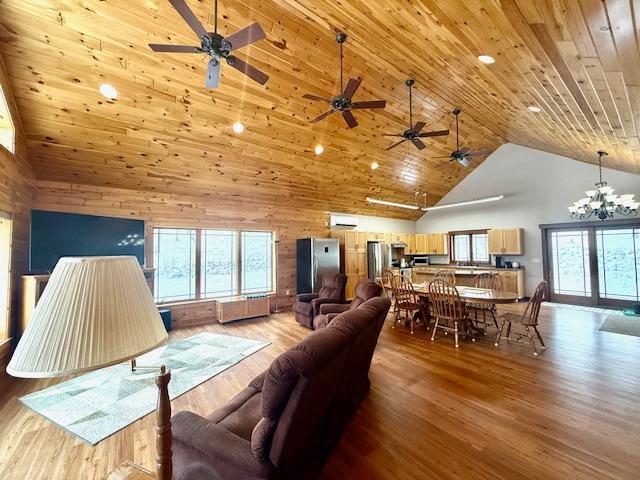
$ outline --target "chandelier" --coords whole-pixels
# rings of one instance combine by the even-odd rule
[[[596,190],[589,190],[585,192],[587,196],[573,203],[573,205],[567,206],[572,218],[577,219],[587,219],[594,215],[598,218],[602,220],[609,218],[613,218],[614,213],[621,214],[627,216],[633,216],[637,214],[640,202],[634,201],[634,194],[614,195],[614,187],[608,186],[602,177],[602,157],[609,155],[604,151],[598,151],[599,161],[599,181],[595,184]]]

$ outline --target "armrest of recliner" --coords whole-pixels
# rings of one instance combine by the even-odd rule
[[[204,457],[211,460],[212,470],[216,465],[223,464],[229,465],[236,469],[246,471],[249,476],[261,476],[273,466],[261,462],[252,454],[251,442],[240,437],[211,421],[192,412],[182,411],[173,416],[171,420],[171,427],[175,453],[182,449],[194,449],[198,457]]]
[[[325,315],[330,314],[337,314],[342,313],[350,309],[350,304],[338,303],[325,303],[320,305],[320,313]]]
[[[334,298],[316,298],[311,301],[311,303],[313,307],[314,316],[320,314],[320,309],[322,305],[327,304],[337,304],[342,303],[338,300]]]
[[[319,297],[319,293],[304,293],[296,295],[296,302],[301,302],[308,303],[315,299]]]

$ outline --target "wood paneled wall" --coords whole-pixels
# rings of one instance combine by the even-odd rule
[[[45,181],[37,181],[33,209],[133,218],[145,220],[147,232],[146,255],[147,266],[153,267],[152,229],[156,226],[271,230],[276,232],[278,241],[277,254],[277,296],[271,307],[285,308],[291,305],[296,292],[296,239],[311,236],[328,236],[328,211],[296,208],[294,201],[288,206],[251,203],[213,194],[208,198],[171,194]],[[184,326],[188,324],[203,323],[214,317],[212,302],[199,302],[186,306],[171,308],[176,326]]]
[[[35,178],[26,154],[26,143],[24,138],[20,120],[6,76],[3,62],[0,56],[0,84],[8,103],[16,129],[16,146],[15,155],[0,145],[0,211],[8,215],[12,221],[11,281],[10,286],[10,319],[9,338],[13,335],[18,308],[17,300],[20,282],[20,276],[28,270],[28,256],[30,213],[32,198],[34,190]],[[12,342],[3,342],[0,338],[0,372],[5,369]]]

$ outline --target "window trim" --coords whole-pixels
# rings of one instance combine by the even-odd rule
[[[231,296],[243,296],[242,292],[242,232],[252,232],[269,233],[271,237],[271,272],[272,280],[271,285],[272,287],[270,291],[260,292],[260,294],[273,295],[277,294],[277,267],[278,263],[276,245],[278,243],[277,232],[273,230],[225,228],[221,227],[216,228],[204,227],[199,228],[187,226],[151,225],[151,238],[154,239],[156,230],[165,229],[196,230],[196,244],[195,255],[196,259],[195,268],[195,274],[196,278],[195,287],[195,293],[193,298],[181,300],[177,300],[157,301],[154,290],[154,300],[156,304],[160,306],[181,305],[190,303],[207,302],[212,302],[219,298],[223,298]],[[235,253],[238,271],[237,273],[236,290],[234,294],[230,295],[223,295],[208,297],[203,297],[202,286],[201,255],[202,243],[202,232],[206,230],[213,231],[234,231],[236,238],[236,249]],[[152,241],[151,256],[151,263],[154,270],[157,270],[155,263],[156,251],[156,246],[154,241]],[[156,273],[154,273],[154,281],[156,277]]]
[[[11,139],[8,145],[0,141],[0,148],[6,149],[10,154],[15,155],[16,145],[16,129],[15,125],[9,104],[9,100],[4,88],[0,83],[0,115],[6,116],[6,119],[9,126],[3,126],[0,122],[0,135],[6,135]]]
[[[449,244],[449,258],[451,262],[460,261],[455,259],[454,238],[456,235],[463,236],[468,236],[468,245],[470,256],[468,262],[475,263],[482,265],[491,265],[491,253],[488,254],[488,260],[484,261],[475,260],[473,252],[473,243],[472,236],[475,234],[481,234],[488,235],[488,229],[475,229],[473,230],[466,230],[452,231],[448,232]],[[488,237],[487,239],[487,248],[488,246]],[[459,260],[462,261],[468,261],[466,260]]]

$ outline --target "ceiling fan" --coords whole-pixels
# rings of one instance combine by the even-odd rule
[[[459,116],[462,110],[457,108],[452,112],[455,116],[456,120],[456,150],[452,152],[449,156],[437,157],[432,157],[436,159],[446,158],[452,161],[456,161],[465,168],[470,164],[469,158],[487,156],[492,152],[487,150],[472,152],[470,148],[466,147],[461,149],[459,143]],[[438,168],[449,163],[445,162],[437,167]]]
[[[409,121],[409,129],[405,130],[402,134],[384,134],[384,136],[403,137],[401,140],[393,144],[386,149],[387,151],[392,149],[409,139],[417,148],[419,151],[427,147],[419,138],[442,136],[449,135],[449,130],[434,131],[421,133],[421,131],[427,123],[423,122],[417,122],[414,127],[412,117],[412,87],[415,82],[413,79],[409,79],[405,82],[409,89],[409,112],[410,116]]]
[[[169,2],[196,34],[200,40],[200,46],[153,44],[148,45],[154,52],[181,53],[207,53],[211,58],[207,65],[206,88],[218,88],[220,73],[220,60],[225,59],[228,64],[263,86],[270,79],[266,74],[233,55],[231,52],[265,38],[265,33],[257,22],[225,38],[217,32],[217,21],[218,1],[215,0],[214,21],[214,31],[208,33],[184,0],[169,0]]]
[[[331,109],[315,118],[311,120],[311,123],[315,123],[325,118],[331,114],[340,111],[349,128],[357,127],[358,123],[351,111],[357,109],[365,109],[384,108],[386,104],[386,100],[381,100],[358,102],[351,102],[352,98],[361,83],[361,78],[354,79],[350,78],[345,89],[343,89],[343,44],[347,38],[346,33],[339,32],[335,38],[340,47],[340,94],[332,99],[327,99],[310,94],[303,95],[303,98],[309,99],[315,101],[320,101],[331,105]]]

